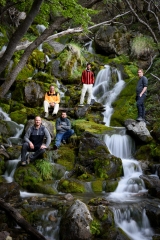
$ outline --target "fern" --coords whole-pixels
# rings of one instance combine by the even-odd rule
[[[42,160],[37,160],[35,165],[37,170],[39,171],[44,181],[45,180],[51,180],[52,178],[52,166],[50,162],[44,159],[40,159]]]

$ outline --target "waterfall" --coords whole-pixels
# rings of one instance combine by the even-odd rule
[[[93,88],[93,94],[92,98],[96,101],[104,105],[105,107],[105,112],[103,113],[104,117],[104,121],[108,127],[110,124],[110,119],[113,112],[113,109],[112,104],[116,99],[124,87],[125,83],[122,79],[121,74],[121,72],[116,69],[109,67],[111,66],[105,65],[105,68],[101,70],[98,74],[96,78],[95,84]],[[113,83],[112,75],[113,77],[113,74],[115,79],[116,77],[116,83]],[[112,87],[113,85],[113,89]]]

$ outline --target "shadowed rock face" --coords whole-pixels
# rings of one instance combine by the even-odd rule
[[[92,235],[91,236],[90,227],[90,222],[93,220],[87,207],[84,203],[79,200],[76,200],[73,205],[69,208],[64,216],[61,221],[60,228],[60,235],[62,240],[90,240]]]
[[[86,168],[89,173],[95,173],[95,175],[101,178],[110,179],[122,176],[122,163],[121,159],[111,155],[105,143],[96,136],[88,132],[84,132],[84,133],[81,138],[80,142],[78,158],[80,164]]]
[[[128,131],[128,133],[137,139],[144,142],[150,142],[152,139],[152,137],[146,126],[146,123],[143,121],[138,122],[132,119],[127,119],[124,123],[125,126]]]

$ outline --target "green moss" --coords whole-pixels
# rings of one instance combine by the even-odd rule
[[[84,131],[86,131],[90,132],[94,134],[98,134],[107,133],[107,131],[111,130],[111,128],[106,126],[105,125],[96,123],[92,121],[88,121],[84,119],[80,119],[73,121],[72,124],[77,135],[81,135]]]
[[[0,106],[4,112],[9,113],[10,109],[10,105],[8,104],[7,104],[0,102]]]
[[[54,195],[58,193],[53,187],[53,182],[49,183],[50,182],[43,182],[35,184],[35,190],[39,193],[47,194],[50,195]]]
[[[72,148],[69,145],[65,146],[61,146],[59,152],[58,151],[59,157],[57,160],[57,163],[62,165],[63,166],[67,168],[65,169],[69,171],[72,170],[74,166],[75,160],[74,148]]]
[[[98,180],[94,181],[90,184],[92,184],[92,190],[95,192],[102,192],[103,190],[103,181],[101,180]]]
[[[40,175],[40,174],[32,164],[27,165],[25,168],[23,166],[16,169],[14,177],[16,182],[22,187],[25,189],[26,189],[32,192],[36,192],[36,190],[35,186],[43,181]]]
[[[108,192],[114,192],[116,189],[118,185],[118,180],[113,180],[115,181],[111,180],[110,181],[106,181],[106,186],[105,191]]]
[[[90,227],[90,229],[92,234],[97,236],[100,235],[101,231],[101,224],[99,220],[95,219],[91,222]]]
[[[86,192],[84,185],[79,181],[75,179],[61,179],[58,185],[58,191],[64,192],[67,193],[65,192],[76,193],[82,193]]]

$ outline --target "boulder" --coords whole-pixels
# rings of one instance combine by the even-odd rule
[[[25,97],[25,101],[28,107],[29,106],[34,107],[41,106],[43,105],[44,95],[45,93],[40,85],[40,84],[37,83],[33,81],[29,82],[25,85],[24,91]]]
[[[130,44],[130,34],[126,31],[125,27],[121,27],[118,29],[117,27],[113,26],[101,26],[98,30],[95,35],[95,48],[97,53],[102,53],[106,55],[110,55],[115,54],[119,55],[122,54],[129,54]]]
[[[145,185],[148,190],[148,193],[152,196],[158,198],[160,198],[160,178],[159,180],[158,176],[154,175],[146,176],[148,175],[141,175],[140,178],[144,181]]]
[[[79,200],[76,200],[73,204],[67,211],[66,213],[62,218],[60,225],[60,236],[61,240],[88,240],[92,239],[92,236],[90,230],[90,223],[92,220],[91,214],[90,213],[86,205],[87,204],[85,204]]]
[[[138,121],[131,119],[127,119],[124,123],[125,126],[129,134],[134,137],[138,140],[143,141],[141,142],[146,142],[146,143],[151,141],[152,140],[152,136],[151,136],[149,131],[146,126],[146,123],[143,121],[138,122]]]
[[[84,166],[89,173],[93,173],[98,177],[104,179],[109,179],[116,178],[122,176],[123,172],[122,163],[121,159],[111,155],[105,143],[96,136],[88,132],[84,132],[84,133],[81,137],[80,141],[79,150],[78,156],[79,162],[82,166]]]

